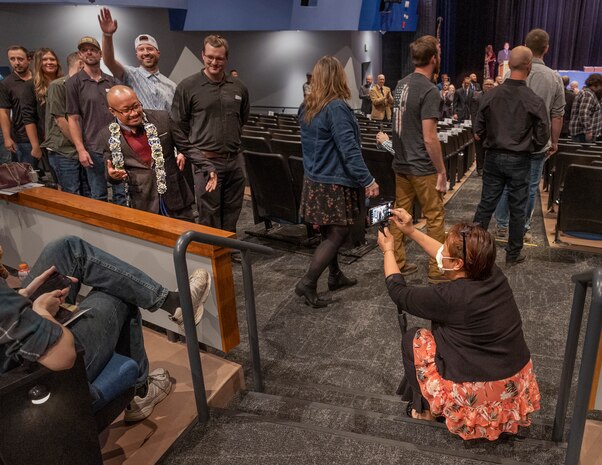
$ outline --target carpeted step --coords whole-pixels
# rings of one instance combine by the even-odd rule
[[[362,410],[399,417],[405,416],[406,404],[397,396],[362,391],[331,385],[294,382],[280,379],[278,382],[266,381],[264,393],[312,402],[323,403],[335,406]],[[520,428],[518,435],[532,439],[549,440],[552,434],[553,415],[543,416],[538,412],[532,417],[532,425],[528,428]],[[570,425],[571,421],[567,420],[566,430]]]
[[[368,410],[309,401],[293,398],[253,392],[248,392],[236,407],[236,411],[250,413],[277,421],[297,423],[306,427],[318,427],[365,436],[369,438],[396,441],[405,444],[411,444],[423,451],[431,451],[461,457],[479,459],[486,462],[499,463],[507,460],[521,462],[553,465],[564,463],[565,444],[558,446],[548,441],[530,438],[519,439],[515,438],[491,442],[486,440],[464,441],[457,436],[451,434],[443,424],[414,420],[400,414],[396,415],[386,414]]]
[[[211,420],[205,425],[197,425],[186,435],[186,441],[181,441],[160,461],[158,465],[202,464],[207,465],[245,465],[250,464],[273,465],[302,465],[317,464],[340,465],[358,464],[367,465],[431,465],[435,464],[454,465],[482,465],[488,463],[495,463],[511,465],[527,465],[527,463],[494,457],[490,459],[467,451],[450,451],[443,449],[426,448],[415,444],[356,433],[278,418],[260,416],[250,413],[227,411],[213,411]],[[542,455],[542,461],[533,463],[545,463],[546,459]],[[546,462],[550,465],[557,462]]]

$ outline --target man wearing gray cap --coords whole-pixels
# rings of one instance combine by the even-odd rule
[[[123,65],[115,59],[112,35],[117,31],[117,21],[113,19],[108,8],[102,8],[98,18],[100,27],[103,33],[102,46],[104,63],[117,79],[134,89],[144,109],[161,110],[170,110],[175,90],[176,84],[159,72],[159,63],[160,53],[158,44],[154,37],[147,34],[141,34],[135,40],[135,50],[140,66],[136,67]]]
[[[90,195],[93,199],[106,201],[108,197],[103,158],[104,143],[97,137],[101,130],[113,121],[113,117],[108,108],[105,94],[117,83],[114,77],[102,72],[100,65],[102,54],[98,41],[89,35],[80,39],[78,46],[80,57],[84,64],[84,68],[66,81],[66,110],[70,134],[78,154],[79,161],[83,167],[90,187]],[[113,203],[125,204],[125,197],[119,189],[113,189]]]

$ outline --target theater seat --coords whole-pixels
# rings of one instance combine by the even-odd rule
[[[123,410],[134,394],[133,384],[137,377],[137,365],[133,360],[116,354],[95,381],[92,388],[88,385],[82,353],[78,353],[74,366],[70,370],[53,371],[36,364],[16,368],[0,376],[0,427],[2,434],[0,445],[0,462],[4,465],[44,465],[48,464],[79,465],[83,464],[102,465],[98,433],[103,429]]]
[[[560,232],[592,240],[602,240],[602,195],[602,167],[575,165],[571,164],[567,168],[563,187],[560,197],[560,205],[557,218],[556,235],[558,241]]]
[[[272,151],[283,155],[287,157],[293,156],[302,157],[302,149],[301,140],[297,141],[285,140],[276,135],[274,135],[271,142]]]
[[[561,190],[565,180],[567,167],[572,164],[591,165],[594,161],[602,159],[602,155],[597,155],[574,153],[558,152],[553,158],[553,166],[551,172],[550,187],[549,189],[551,194],[548,201],[548,208],[552,207],[554,202],[559,200]]]
[[[378,199],[370,199],[370,205],[378,205],[388,201],[394,201],[396,196],[395,191],[395,174],[392,167],[393,156],[387,150],[373,149],[363,145],[362,151],[363,158],[368,169],[378,184],[380,193]]]
[[[266,153],[270,153],[272,150],[270,143],[265,137],[250,136],[242,135],[241,138],[241,144],[242,150]]]
[[[287,159],[281,154],[264,153],[248,151],[244,151],[243,155],[250,187],[256,225],[262,221],[266,222],[266,227],[269,227],[269,222],[285,223],[300,224],[298,213],[299,208],[293,187],[293,180]]]

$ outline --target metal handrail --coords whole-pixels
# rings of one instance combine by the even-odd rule
[[[239,250],[240,249],[247,321],[249,335],[250,357],[252,363],[254,387],[256,391],[263,392],[263,381],[261,371],[255,302],[251,263],[248,253],[253,252],[264,254],[270,254],[274,252],[272,248],[235,239],[225,238],[195,231],[187,231],[179,237],[174,248],[173,254],[176,276],[180,297],[188,355],[199,422],[204,423],[208,421],[209,415],[197,335],[189,283],[189,275],[186,260],[186,252],[191,241]]]
[[[577,385],[576,397],[569,434],[565,465],[578,465],[583,438],[589,398],[592,387],[596,360],[602,328],[602,267],[575,275],[571,278],[575,284],[575,288],[566,345],[552,435],[552,440],[556,442],[562,441],[573,373],[575,364],[580,331],[585,305],[585,300],[588,286],[592,286],[592,295]]]

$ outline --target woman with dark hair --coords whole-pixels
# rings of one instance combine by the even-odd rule
[[[414,240],[432,257],[436,258],[440,270],[451,281],[428,287],[408,287],[398,268],[393,252],[394,240],[388,229],[378,235],[378,243],[384,255],[384,270],[389,294],[400,310],[432,321],[432,330],[412,327],[402,337],[402,356],[407,385],[403,393],[403,399],[409,401],[407,412],[414,418],[431,420],[440,415],[451,432],[465,439],[486,438],[493,441],[503,433],[517,434],[519,426],[530,426],[530,414],[539,409],[540,394],[533,370],[530,353],[523,336],[521,316],[506,277],[495,263],[496,247],[494,238],[480,226],[462,223],[454,226],[449,230],[446,241],[442,244],[414,228],[411,216],[403,209],[392,210],[392,220],[406,236]]]
[[[355,285],[357,280],[346,277],[340,270],[337,257],[339,249],[349,235],[351,225],[359,219],[360,203],[364,198],[360,195],[363,188],[366,197],[376,197],[379,193],[379,186],[367,168],[361,153],[360,130],[356,119],[346,101],[351,96],[342,65],[334,56],[323,56],[314,66],[310,88],[299,111],[299,120],[303,155],[304,177],[300,214],[305,222],[320,225],[322,241],[313,254],[309,269],[296,286],[295,291],[297,295],[304,297],[306,304],[316,308],[325,307],[329,301],[318,298],[317,283],[323,271],[329,267],[328,287],[331,291]]]
[[[493,47],[490,43],[486,48],[484,62],[484,79],[489,79],[487,78],[493,79],[494,77],[495,70],[496,56],[493,50]]]

